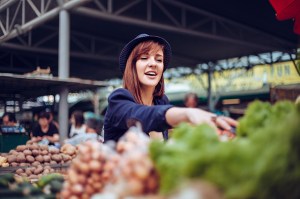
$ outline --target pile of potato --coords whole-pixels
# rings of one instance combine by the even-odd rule
[[[67,178],[64,184],[63,190],[61,193],[61,198],[71,198],[75,199],[78,198],[82,199],[86,199],[90,198],[93,194],[101,192],[105,185],[108,181],[113,180],[113,175],[114,169],[117,165],[119,161],[119,155],[111,153],[108,148],[101,143],[94,141],[89,141],[77,147],[79,150],[78,155],[72,162],[67,174]]]
[[[35,143],[32,144],[22,145],[17,146],[16,150],[11,150],[8,154],[7,159],[9,164],[14,167],[17,166],[37,166],[42,164],[45,165],[55,164],[70,163],[72,159],[76,156],[76,150],[75,146],[69,154],[61,152],[60,151],[59,149],[53,147],[50,148],[46,145],[39,145]]]
[[[63,146],[60,150],[54,147],[50,147],[46,145],[39,145],[36,143],[30,143],[30,142],[25,145],[21,145],[17,146],[15,150],[10,150],[6,157],[5,157],[7,161],[7,165],[13,167],[28,167],[25,169],[16,169],[15,173],[17,177],[21,176],[22,177],[27,177],[30,179],[32,179],[54,172],[54,169],[51,168],[51,165],[64,164],[72,163],[70,162],[77,156],[77,151],[76,147],[67,144]]]
[[[17,177],[23,177],[27,178],[31,180],[33,179],[37,179],[43,176],[54,172],[54,169],[52,168],[48,165],[42,166],[43,165],[38,165],[36,166],[32,166],[24,169],[20,168],[16,170],[15,175]]]

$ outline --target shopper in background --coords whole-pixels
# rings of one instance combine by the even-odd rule
[[[16,119],[15,114],[10,112],[7,112],[3,114],[2,119],[1,132],[8,133],[24,133],[26,131],[24,127],[18,123]]]
[[[74,111],[71,116],[70,122],[71,120],[71,126],[70,130],[69,137],[73,137],[77,135],[86,133],[86,128],[87,128],[85,124],[84,123],[84,116],[82,111]]]
[[[38,124],[33,130],[31,134],[32,139],[37,142],[38,142],[44,139],[49,141],[52,144],[59,141],[59,132],[57,128],[49,119],[49,114],[46,112],[41,112],[39,115],[38,120]]]
[[[58,130],[59,128],[59,126],[58,121],[57,123],[54,119],[53,113],[51,109],[47,108],[45,111],[49,116],[49,122],[55,125]]]
[[[140,34],[126,45],[121,52],[119,59],[119,66],[123,75],[123,87],[112,92],[108,99],[108,106],[104,121],[104,141],[113,140],[117,141],[129,128],[128,124],[135,120],[141,123],[144,132],[148,133],[152,131],[161,132],[166,140],[168,136],[167,130],[178,125],[180,122],[187,122],[193,124],[197,124],[206,123],[214,127],[218,126],[224,129],[231,130],[232,126],[236,126],[237,122],[231,118],[223,117],[218,117],[214,114],[197,108],[181,108],[170,105],[168,99],[164,93],[164,83],[163,72],[168,68],[171,58],[171,48],[169,43],[163,38],[156,36],[144,34]]]
[[[2,119],[2,125],[5,126],[15,126],[16,124],[16,119],[15,114],[8,112],[7,112],[3,114]]]
[[[198,106],[198,97],[196,93],[188,93],[185,95],[184,102],[185,107],[192,108],[197,108]]]
[[[85,142],[89,140],[96,140],[102,142],[103,142],[103,138],[99,134],[101,127],[101,121],[96,117],[94,113],[88,113],[89,116],[84,120],[86,121],[85,124],[86,128],[85,129],[85,133],[81,133],[66,140],[65,139],[65,143],[71,144],[74,146]],[[87,115],[86,113],[85,115]]]

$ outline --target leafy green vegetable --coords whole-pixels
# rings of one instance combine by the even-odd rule
[[[256,101],[249,106],[244,117],[239,122],[236,139],[229,142],[219,142],[216,134],[212,128],[207,125],[202,125],[195,127],[183,124],[174,130],[173,137],[166,143],[155,141],[150,144],[150,153],[156,167],[160,174],[160,189],[161,193],[167,194],[171,192],[185,179],[200,178],[208,181],[216,185],[222,190],[227,198],[300,198],[300,106],[286,101],[277,103],[273,106],[267,103]]]

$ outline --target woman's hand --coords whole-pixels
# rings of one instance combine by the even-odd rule
[[[173,126],[173,127],[178,125],[178,124],[182,122],[186,122],[197,125],[199,124],[206,123],[210,125],[215,128],[217,127],[226,130],[231,131],[232,127],[236,127],[238,123],[234,120],[228,117],[222,116],[216,116],[215,114],[196,108],[180,108],[174,107],[169,109],[166,113],[166,119],[169,125]]]

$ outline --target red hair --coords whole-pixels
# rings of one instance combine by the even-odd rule
[[[139,81],[136,68],[136,64],[137,60],[141,57],[141,55],[149,53],[156,52],[160,50],[164,51],[164,46],[154,41],[146,41],[140,43],[133,49],[128,58],[126,64],[126,66],[123,77],[123,87],[133,94],[134,97],[136,102],[140,104],[144,104],[143,103],[141,96],[141,84]],[[164,82],[163,73],[159,82],[156,86],[153,95],[155,97],[159,97],[161,98],[164,94]]]

